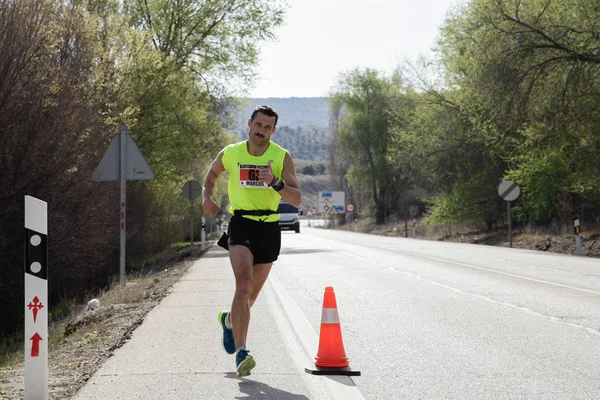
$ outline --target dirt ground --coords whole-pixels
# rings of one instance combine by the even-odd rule
[[[143,276],[131,277],[125,287],[118,286],[97,296],[101,305],[99,309],[87,312],[84,305],[77,306],[71,316],[51,326],[49,356],[49,399],[66,400],[72,398],[110,356],[130,338],[132,333],[143,321],[147,313],[167,295],[171,287],[203,252],[198,245],[159,260]],[[571,254],[575,254],[575,243],[573,235],[546,235],[514,234],[513,239],[513,247],[527,249]],[[21,347],[12,361],[6,361],[4,366],[0,366],[0,400],[24,399],[24,378],[23,351]],[[440,236],[431,235],[428,239],[509,247],[508,237],[504,231],[496,234],[466,233],[447,234]],[[600,257],[600,233],[582,234],[582,254],[588,257]],[[361,224],[359,231],[369,233],[390,236],[403,236],[404,230],[395,225],[381,226],[370,224]],[[354,230],[355,226],[347,226],[344,228]]]
[[[475,230],[464,226],[460,228],[427,228],[420,226],[415,227],[414,236],[410,224],[407,229],[402,223],[398,224],[375,225],[369,222],[361,221],[356,226],[351,223],[339,228],[346,230],[357,230],[361,232],[385,236],[404,237],[406,233],[410,237],[421,239],[478,244],[510,248],[510,240],[506,229],[488,233]],[[516,248],[576,255],[575,235],[571,233],[556,234],[540,233],[530,233],[526,231],[516,230],[512,232],[512,247]],[[582,256],[591,257],[600,257],[600,229],[593,229],[581,233],[580,238]]]

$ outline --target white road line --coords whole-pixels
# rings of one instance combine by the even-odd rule
[[[445,259],[430,256],[418,253],[416,253],[404,250],[398,251],[399,250],[378,246],[369,246],[396,252],[406,253],[415,256],[433,260],[457,265],[465,267],[484,271],[507,276],[535,282],[578,291],[600,295],[600,292],[588,289],[581,288],[538,279],[532,278],[510,273],[467,264]]]
[[[512,304],[499,301],[486,296],[464,291],[457,288],[446,285],[440,283],[405,271],[401,271],[391,266],[361,257],[345,251],[340,251],[349,256],[359,259],[363,261],[372,263],[379,266],[384,267],[394,272],[400,273],[415,279],[431,284],[465,295],[481,299],[488,302],[507,307],[519,310],[526,313],[534,316],[543,318],[571,327],[583,330],[595,336],[600,336],[600,331],[578,324],[563,321],[559,318],[543,314],[528,308]],[[439,259],[439,260],[447,262],[447,260]],[[463,265],[463,264],[452,262],[456,264]],[[425,257],[434,259],[433,257]],[[497,272],[493,270],[489,272]]]
[[[318,336],[296,303],[276,277],[274,273],[271,273],[268,279],[274,293],[284,310],[291,327],[299,340],[304,350],[304,354],[297,354],[293,356],[297,365],[314,368],[314,359],[317,353],[319,342]],[[351,377],[345,376],[316,376],[307,374],[307,377],[325,385],[334,400],[365,400],[364,396],[359,391]],[[276,317],[281,317],[280,313],[273,304],[272,308]],[[282,328],[281,320],[278,320],[278,325]],[[308,360],[313,360],[310,364]]]

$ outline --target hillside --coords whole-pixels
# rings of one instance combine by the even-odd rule
[[[314,97],[304,98],[292,97],[290,98],[253,98],[245,99],[239,120],[239,127],[245,128],[247,120],[256,106],[264,104],[271,106],[279,113],[279,126],[288,126],[293,128],[302,127],[313,127],[321,129],[329,129],[329,104],[327,98],[323,97]]]
[[[331,137],[329,130],[314,128],[315,127],[304,128],[300,127],[296,128],[291,128],[287,126],[280,126],[273,137],[273,141],[289,150],[294,159],[327,162],[329,156]]]

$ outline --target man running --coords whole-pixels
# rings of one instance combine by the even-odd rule
[[[229,249],[229,256],[236,282],[235,292],[230,312],[219,312],[219,321],[223,329],[223,345],[228,354],[236,353],[236,364],[238,376],[248,376],[256,363],[246,347],[247,333],[250,320],[250,308],[254,303],[269,274],[273,262],[278,259],[281,243],[281,232],[278,221],[277,209],[281,198],[296,207],[300,206],[302,198],[293,160],[288,151],[270,140],[277,128],[278,114],[274,109],[265,105],[257,106],[248,121],[249,133],[248,139],[228,146],[222,149],[212,164],[204,181],[203,196],[203,209],[206,214],[215,215],[221,209],[213,199],[216,181],[223,171],[229,171],[228,191],[231,216],[227,233],[228,237],[223,246]]]

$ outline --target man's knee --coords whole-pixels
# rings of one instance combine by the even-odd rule
[[[236,280],[236,291],[238,294],[243,296],[249,298],[252,293],[253,284],[252,279],[250,276],[243,276]]]

